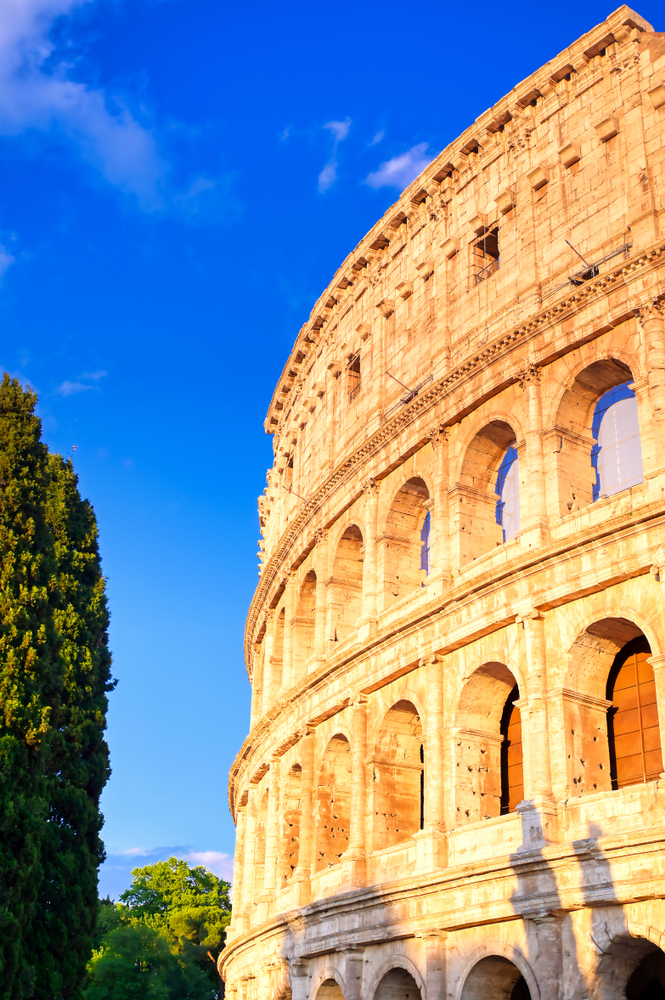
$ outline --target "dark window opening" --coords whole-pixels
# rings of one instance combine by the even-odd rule
[[[430,528],[431,524],[430,511],[428,510],[420,533],[421,545],[421,555],[420,568],[425,571],[426,576],[430,574]]]
[[[424,830],[425,808],[425,792],[424,755],[424,747],[422,743],[420,746],[420,761],[422,766],[420,776],[420,830]]]
[[[502,716],[500,732],[503,737],[501,748],[501,815],[514,811],[517,804],[522,801],[524,796],[523,781],[523,757],[521,723],[521,713],[515,702],[519,700],[519,689],[517,684],[511,692],[506,702]]]
[[[476,285],[489,277],[499,269],[499,250],[498,227],[495,228],[486,232],[473,246],[473,255],[474,281]]]
[[[659,721],[653,667],[647,661],[652,652],[645,637],[638,637],[627,644],[616,657],[608,678],[607,699],[614,702],[608,713],[608,736],[612,787],[616,789],[629,785],[644,783],[658,778],[662,771],[662,759]]]
[[[349,402],[353,401],[359,393],[361,385],[361,377],[360,354],[358,353],[349,360],[346,370],[347,385],[349,394]]]

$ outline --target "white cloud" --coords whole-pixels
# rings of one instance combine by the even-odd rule
[[[70,396],[93,389],[96,389],[97,387],[89,385],[76,381],[65,381],[58,386],[57,386],[55,391],[62,396]]]
[[[90,381],[97,382],[107,375],[107,371],[99,370],[88,373],[82,373],[78,376],[76,381],[65,381],[55,388],[56,393],[62,396],[70,396],[93,389],[98,390],[98,386],[88,384],[79,380],[84,379]]]
[[[183,859],[189,860],[199,865],[203,865],[219,877],[229,881],[233,878],[233,856],[222,852],[214,851],[205,851],[201,852],[191,851]]]
[[[376,133],[372,139],[368,144],[368,148],[375,145],[382,141],[383,137],[384,139],[385,131],[381,130]]]
[[[121,99],[70,79],[71,67],[62,61],[53,64],[55,48],[49,37],[54,22],[90,0],[3,0],[0,4],[0,135],[18,135],[29,129],[45,131],[57,129],[66,135],[77,148],[81,156],[100,172],[107,181],[122,190],[138,196],[144,208],[157,208],[160,203],[158,188],[165,169],[151,132],[138,123]]]
[[[321,126],[326,130],[330,131],[333,137],[333,147],[330,158],[320,173],[318,179],[318,186],[319,192],[323,193],[333,186],[337,178],[337,153],[339,144],[347,138],[352,121],[349,117],[342,122],[333,120]]]
[[[203,865],[226,881],[231,882],[233,873],[233,856],[222,852],[212,850],[204,851],[197,851],[187,846],[168,846],[155,848],[133,847],[124,850],[108,851],[106,860],[100,870],[100,896],[110,895],[113,899],[118,899],[121,892],[128,888],[132,882],[131,870],[143,866],[173,857],[185,860],[194,865]]]
[[[0,284],[6,272],[11,265],[15,260],[14,256],[8,252],[4,245],[0,244]]]
[[[432,161],[433,157],[427,153],[429,143],[423,142],[415,145],[404,153],[398,155],[380,165],[378,169],[370,173],[364,182],[373,188],[393,187],[401,191],[409,185],[428,164]]]

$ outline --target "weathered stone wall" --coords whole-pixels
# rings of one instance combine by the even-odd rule
[[[635,997],[665,969],[660,943],[665,927],[665,792],[660,779],[616,787],[608,679],[618,653],[639,638],[648,643],[663,748],[665,743],[665,233],[665,37],[624,6],[491,108],[431,164],[345,261],[300,332],[271,402],[265,429],[274,436],[275,462],[259,505],[262,528],[260,581],[248,616],[246,654],[253,690],[251,731],[230,773],[230,803],[237,826],[233,922],[222,961],[227,993],[236,1000],[359,1000]],[[636,396],[643,478],[634,485],[594,499],[594,410],[606,390],[629,383]],[[518,457],[519,529],[507,541],[496,517],[499,466],[510,447]],[[506,712],[514,698],[520,728],[524,801],[506,806]]]

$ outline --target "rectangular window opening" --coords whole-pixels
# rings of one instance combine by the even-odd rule
[[[356,353],[349,361],[346,368],[346,373],[347,385],[349,396],[349,402],[351,402],[356,398],[360,391],[361,385],[360,353]]]
[[[472,261],[474,272],[473,276],[475,285],[489,277],[499,269],[499,251],[498,226],[486,232],[479,240],[474,243],[472,248],[473,256]]]

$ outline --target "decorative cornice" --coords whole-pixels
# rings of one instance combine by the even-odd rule
[[[283,575],[281,565],[293,548],[296,540],[327,500],[390,441],[442,401],[461,385],[481,373],[500,356],[527,342],[635,274],[639,270],[658,262],[665,256],[665,241],[662,241],[638,257],[625,261],[612,271],[577,288],[573,292],[497,338],[482,349],[472,354],[408,403],[339,465],[322,485],[304,501],[283,534],[273,554],[265,564],[248,613],[245,637],[245,658],[251,681],[251,652],[262,606],[272,591],[276,578]],[[447,422],[448,427],[458,419],[456,414],[451,414]],[[513,382],[519,381],[519,374],[515,373],[506,379]],[[634,315],[636,306],[629,311]]]

